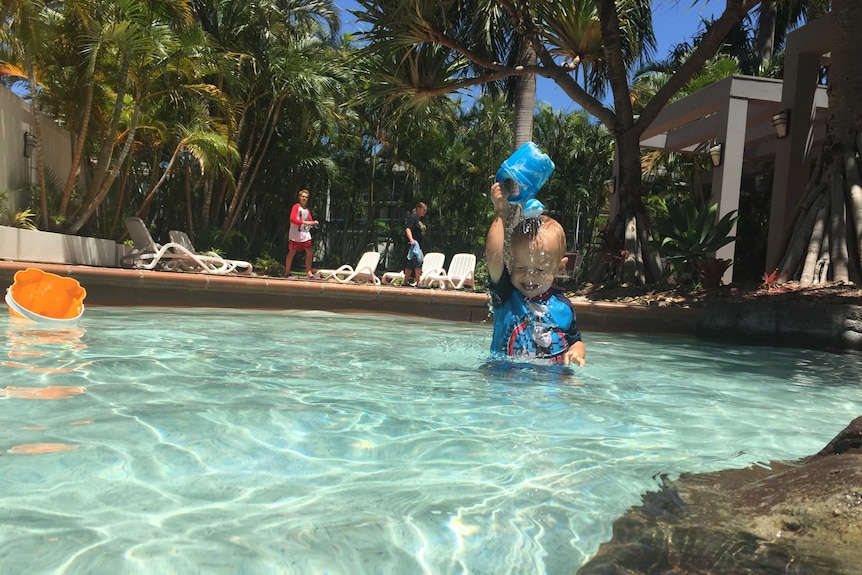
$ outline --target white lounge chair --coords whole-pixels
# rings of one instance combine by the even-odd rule
[[[203,273],[222,275],[228,274],[237,270],[239,262],[234,262],[222,259],[199,255],[179,244],[172,242],[163,245],[156,243],[143,221],[137,217],[127,217],[124,222],[133,242],[133,252],[121,259],[121,266],[142,269],[158,269],[185,271],[199,271]],[[247,266],[247,271],[251,271],[251,265],[246,262],[240,262]]]
[[[476,255],[469,253],[454,254],[447,273],[437,274],[430,274],[426,281],[427,285],[434,287],[436,283],[440,288],[445,289],[448,285],[455,289],[460,289],[465,286],[469,286],[475,290],[475,279]]]
[[[440,252],[430,252],[425,254],[423,259],[422,270],[419,281],[419,285],[425,285],[425,281],[429,275],[434,274],[441,275],[445,274],[445,270],[444,266],[445,260],[445,254]],[[397,272],[388,272],[384,273],[381,279],[383,284],[391,285],[395,281],[399,280],[404,280],[405,275],[402,270]]]
[[[176,230],[170,230],[169,235],[170,241],[181,246],[189,252],[197,255],[198,258],[203,258],[207,262],[222,268],[222,262],[229,269],[228,273],[235,271],[239,273],[250,273],[253,268],[252,264],[246,261],[240,260],[233,260],[225,258],[213,251],[202,252],[198,252],[185,232]]]
[[[322,280],[328,280],[332,279],[340,283],[363,282],[371,282],[377,285],[381,285],[381,280],[376,276],[375,272],[379,262],[380,256],[380,252],[364,252],[355,268],[347,264],[345,264],[336,269],[325,269],[317,270]]]

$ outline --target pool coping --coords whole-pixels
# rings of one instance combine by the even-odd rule
[[[11,261],[0,261],[0,284],[11,285],[16,271],[30,267],[77,279],[87,291],[86,305],[127,307],[146,306],[186,308],[204,307],[267,310],[311,309],[344,313],[384,313],[462,322],[479,323],[490,320],[487,293],[459,290],[427,289],[365,284],[342,284],[331,281],[280,278],[264,276],[234,275],[220,276],[210,274],[113,268]],[[573,302],[581,331],[661,334],[694,337],[702,310],[695,308],[644,306],[604,302],[579,302]]]

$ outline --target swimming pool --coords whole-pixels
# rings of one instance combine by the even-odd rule
[[[611,536],[611,523],[658,483],[657,475],[717,470],[782,459],[795,459],[816,452],[862,410],[859,388],[862,357],[801,350],[728,346],[683,339],[587,333],[588,366],[581,369],[499,369],[483,367],[492,326],[375,315],[339,315],[322,312],[261,312],[88,308],[77,330],[27,328],[5,316],[0,323],[6,335],[0,353],[3,480],[0,496],[0,572],[85,574],[466,573],[572,573]]]

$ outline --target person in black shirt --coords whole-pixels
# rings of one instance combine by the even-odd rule
[[[405,266],[403,285],[416,285],[420,279],[422,266],[422,253],[421,246],[426,225],[420,220],[427,213],[427,205],[422,202],[418,202],[406,221],[405,233],[408,246],[408,251],[407,262]]]

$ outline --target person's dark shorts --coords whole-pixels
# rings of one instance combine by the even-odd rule
[[[408,256],[405,268],[407,270],[414,270],[421,269],[422,265],[419,263],[417,255],[412,253]]]

